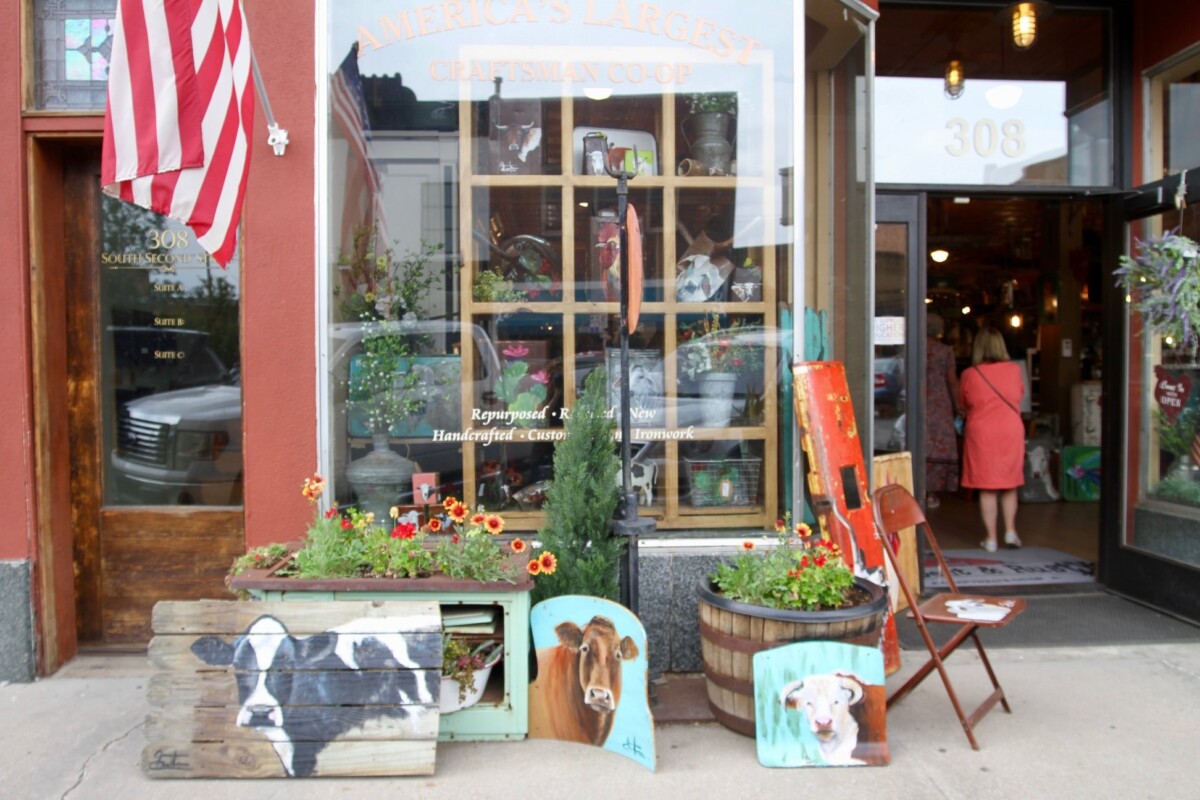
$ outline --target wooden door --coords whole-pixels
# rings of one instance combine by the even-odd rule
[[[222,580],[232,560],[244,550],[244,528],[241,504],[240,393],[235,370],[228,370],[208,345],[212,323],[236,329],[238,323],[200,287],[206,279],[200,272],[184,276],[185,269],[208,268],[192,250],[176,247],[185,230],[103,197],[99,190],[99,146],[62,145],[54,162],[61,165],[63,292],[64,315],[44,318],[39,336],[61,337],[66,346],[65,381],[46,380],[45,386],[65,386],[66,418],[58,429],[66,433],[75,582],[76,633],[80,644],[137,644],[149,641],[151,608],[160,599],[229,598]],[[210,434],[225,441],[219,457],[229,479],[217,485],[213,471],[184,487],[177,476],[201,471],[200,459],[191,461],[191,470],[171,472],[167,463],[156,466],[147,429],[163,433],[158,453],[172,459],[190,412],[163,411],[172,400],[197,405],[201,394],[226,397],[236,412],[237,431]],[[174,414],[181,424],[143,423],[142,429],[130,434],[133,400],[150,395],[142,404],[149,415],[151,401],[163,420]],[[192,451],[203,458],[204,431],[189,433]],[[135,482],[157,488],[160,498],[124,490]],[[229,292],[228,278],[207,274],[208,283]],[[158,291],[164,284],[178,287],[176,292]],[[222,496],[202,496],[216,487]],[[129,353],[146,355],[140,362]]]

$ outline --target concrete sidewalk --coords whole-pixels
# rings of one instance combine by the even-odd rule
[[[1022,798],[1174,798],[1194,795],[1200,737],[1200,644],[988,650],[1015,713],[994,710],[976,729],[983,750],[971,751],[936,674],[888,715],[891,766],[789,770],[765,769],[758,765],[754,742],[716,725],[662,725],[656,730],[657,773],[608,752],[571,744],[535,740],[509,743],[446,743],[438,746],[436,775],[420,778],[271,780],[150,780],[140,772],[146,683],[153,670],[142,656],[84,656],[48,679],[29,684],[0,684],[0,795],[9,800],[160,798],[198,800],[347,797],[365,792],[419,798],[466,800],[473,798],[723,798],[790,797],[816,792],[828,797],[961,798],[975,800]],[[986,677],[974,653],[964,650],[950,659],[951,669],[965,705],[985,695]],[[912,669],[917,654],[906,653],[908,666],[888,680],[891,687]]]

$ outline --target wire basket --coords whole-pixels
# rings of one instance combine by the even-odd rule
[[[690,490],[690,502],[693,507],[714,506],[749,506],[758,504],[759,484],[762,462],[762,458],[739,458],[715,460],[696,460],[684,457]]]

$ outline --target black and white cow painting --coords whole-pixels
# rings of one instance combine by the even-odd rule
[[[437,670],[412,671],[420,666],[410,655],[408,638],[402,633],[403,620],[387,617],[357,619],[328,631],[305,637],[293,637],[282,622],[271,615],[260,616],[232,644],[214,636],[199,637],[191,646],[192,653],[211,666],[233,666],[240,707],[235,724],[261,732],[272,744],[288,777],[312,776],[320,750],[344,733],[380,718],[415,717],[436,711],[441,680]],[[332,715],[329,709],[342,707],[351,713]]]

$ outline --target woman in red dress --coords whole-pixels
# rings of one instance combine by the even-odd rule
[[[987,536],[980,546],[989,552],[997,550],[996,514],[998,501],[1005,523],[1004,543],[1010,547],[1021,547],[1015,524],[1018,502],[1017,487],[1023,485],[1025,448],[1024,424],[1019,412],[1024,386],[1020,366],[1010,360],[1001,333],[990,327],[982,330],[975,339],[973,351],[973,366],[964,371],[960,378],[960,407],[966,415],[962,485],[979,491],[980,510]]]

